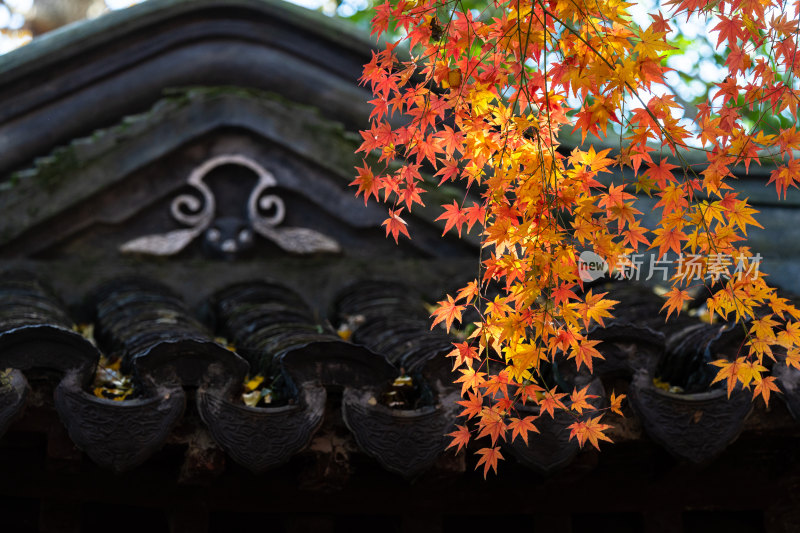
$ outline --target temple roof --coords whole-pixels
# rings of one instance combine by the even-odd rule
[[[742,501],[735,483],[753,453],[763,464],[746,471],[761,487],[753,501],[762,509],[798,477],[780,461],[796,461],[799,408],[794,377],[781,373],[782,394],[767,407],[750,405],[750,391],[736,391],[729,401],[723,389],[709,386],[705,363],[712,353],[734,354],[738,334],[722,324],[701,324],[698,309],[667,326],[657,314],[664,301],[648,287],[596,284],[623,302],[617,321],[590,331],[605,359],[596,363],[596,377],[563,369],[561,390],[589,386],[601,410],[612,390],[630,395],[624,417],[608,416],[616,446],[580,450],[566,428],[571,420],[539,418],[541,434],[504,444],[500,480],[479,483],[473,456],[444,450],[460,409],[446,353],[470,331],[449,335],[429,325],[430,305],[477,276],[480,236],[443,236],[438,205],[464,199],[464,191],[443,186],[425,196],[426,207],[406,216],[413,238],[396,244],[385,238],[386,207],[357,198],[349,184],[361,159],[354,153],[369,116],[369,92],[356,83],[372,45],[338,22],[279,2],[252,0],[151,0],[132,8],[59,30],[0,59],[0,210],[0,370],[0,430],[0,492],[61,499],[58,487],[78,487],[75,498],[152,508],[190,504],[220,511],[266,509],[276,513],[361,512],[365,505],[382,515],[397,513],[397,500],[411,498],[407,529],[413,531],[417,511],[440,501],[439,513],[461,513],[464,501],[480,500],[513,486],[521,491],[520,513],[557,504],[555,495],[570,490],[586,502],[580,511],[655,506],[672,492],[676,509]],[[797,267],[773,234],[752,232],[786,267],[780,279],[792,280]],[[620,478],[625,486],[622,504],[592,488]],[[775,208],[767,215],[778,220],[798,216],[792,209]],[[327,494],[309,504],[308,491]],[[789,237],[800,224],[784,223]],[[575,510],[553,507],[568,518]]]

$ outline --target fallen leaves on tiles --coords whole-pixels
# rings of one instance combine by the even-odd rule
[[[105,356],[101,356],[97,369],[93,386],[93,392],[96,397],[114,400],[115,401],[122,401],[131,396],[134,392],[134,387],[130,376],[124,374],[121,370],[121,358],[110,359]]]

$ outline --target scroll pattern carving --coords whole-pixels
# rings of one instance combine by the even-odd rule
[[[161,256],[170,256],[178,253],[206,231],[211,242],[221,238],[214,228],[209,229],[214,219],[216,200],[211,190],[203,180],[208,173],[219,166],[232,164],[248,168],[258,176],[258,183],[249,195],[247,209],[249,226],[252,230],[289,252],[299,254],[308,254],[320,252],[340,252],[340,246],[335,240],[312,229],[278,226],[283,222],[286,212],[285,204],[279,196],[268,192],[278,184],[276,178],[262,166],[248,157],[238,154],[227,154],[214,157],[193,170],[187,180],[187,185],[193,189],[195,194],[182,194],[174,198],[170,206],[171,215],[176,221],[190,227],[159,234],[148,235],[131,240],[119,246],[122,253],[137,253]],[[231,240],[220,244],[223,252],[235,252],[240,243]],[[249,242],[249,236],[241,233],[242,239]]]

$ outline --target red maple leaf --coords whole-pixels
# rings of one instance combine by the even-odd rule
[[[403,211],[403,207],[396,210],[389,210],[389,217],[381,224],[386,227],[386,235],[391,234],[398,244],[398,237],[400,233],[404,234],[406,237],[410,238],[406,225],[406,222],[398,215]]]

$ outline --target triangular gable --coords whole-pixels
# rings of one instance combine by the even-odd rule
[[[306,202],[302,216],[287,212],[276,229],[289,231],[284,225],[296,226],[306,219],[308,228],[337,242],[315,251],[374,249],[386,254],[387,246],[381,225],[386,216],[385,208],[372,202],[366,207],[349,186],[358,158],[354,154],[358,140],[340,125],[321,118],[315,110],[295,105],[277,96],[250,90],[224,88],[198,88],[174,93],[143,114],[128,117],[118,125],[77,140],[38,161],[35,167],[16,173],[0,197],[0,206],[6,215],[0,223],[0,249],[6,257],[30,256],[51,249],[99,226],[119,228],[116,249],[129,252],[148,252],[145,245],[133,243],[137,236],[171,235],[178,239],[177,230],[198,230],[191,236],[185,231],[180,238],[195,240],[202,228],[178,217],[165,218],[171,208],[167,205],[191,187],[198,201],[203,199],[196,183],[189,183],[191,174],[210,161],[266,170],[275,179],[269,185]],[[404,246],[426,256],[461,256],[472,254],[473,247],[448,237],[441,239],[441,223],[433,223],[434,207],[409,219],[416,237]],[[114,246],[113,230],[103,230],[103,245],[89,239],[90,246]],[[447,202],[448,198],[439,191],[430,195],[430,205]],[[136,222],[155,210],[157,221]],[[244,195],[252,193],[255,182],[245,186]],[[246,209],[244,199],[230,209]],[[280,245],[280,238],[260,233]],[[185,245],[163,255],[171,255],[185,249]],[[238,184],[229,180],[226,187]],[[291,252],[291,246],[279,246]]]

